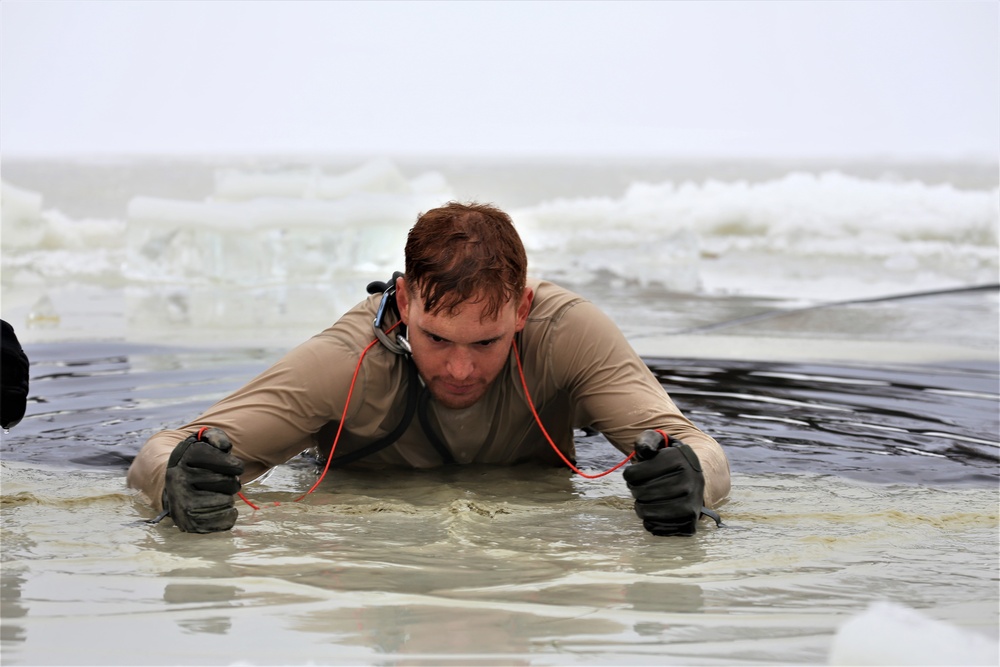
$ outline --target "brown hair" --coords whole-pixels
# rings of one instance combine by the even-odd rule
[[[512,299],[519,298],[526,284],[527,260],[522,242],[509,216],[500,209],[488,204],[450,202],[446,205],[421,214],[409,233],[405,249],[405,277],[412,296],[416,291],[424,299],[425,311],[436,314],[445,311],[452,313],[464,302],[471,300],[487,302],[482,317],[497,318],[505,304]]]

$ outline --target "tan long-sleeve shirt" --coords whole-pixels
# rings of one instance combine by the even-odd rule
[[[335,459],[382,438],[400,424],[406,409],[408,383],[417,382],[410,360],[377,343],[368,351],[360,365],[353,395],[345,415],[345,401],[361,353],[374,339],[372,324],[381,295],[375,295],[360,303],[329,328],[289,352],[273,366],[181,428],[157,433],[146,442],[128,472],[128,486],[141,490],[155,507],[160,505],[167,460],[175,445],[202,426],[222,428],[233,442],[233,454],[245,462],[245,482],[319,444],[316,435],[328,422],[344,420],[343,432],[334,452]],[[612,321],[590,302],[549,282],[529,281],[535,293],[525,329],[515,337],[530,394],[547,432],[566,457],[575,459],[573,429],[589,427],[601,432],[622,452],[631,453],[636,436],[648,429],[662,429],[691,446],[699,456],[705,476],[705,504],[711,507],[729,495],[730,477],[728,462],[720,445],[684,417]],[[427,421],[457,463],[508,464],[525,461],[559,464],[530,412],[512,351],[507,363],[485,396],[469,409],[449,410],[432,400],[426,403]],[[427,468],[442,465],[442,458],[416,416],[395,443],[365,458],[365,463]]]

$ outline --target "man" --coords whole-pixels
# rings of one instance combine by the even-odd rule
[[[527,261],[523,245],[508,215],[492,206],[452,203],[421,215],[409,233],[405,249],[405,272],[345,315],[331,327],[288,353],[282,360],[185,427],[155,434],[144,446],[128,471],[128,482],[165,510],[183,531],[208,532],[231,529],[238,517],[233,498],[242,484],[314,446],[327,451],[334,466],[354,463],[421,468],[464,463],[509,464],[528,461],[550,464],[574,460],[573,428],[600,430],[620,451],[637,455],[624,474],[645,527],[656,535],[693,534],[701,514],[726,497],[730,488],[729,464],[720,446],[685,418],[611,321],[589,302],[550,283],[526,279]]]

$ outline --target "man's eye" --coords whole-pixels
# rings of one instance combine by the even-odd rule
[[[446,341],[442,337],[431,334],[429,334],[429,338],[434,342],[437,343],[441,343]]]
[[[478,344],[483,347],[487,347],[492,345],[497,341],[493,340],[487,340],[483,341],[480,341]]]

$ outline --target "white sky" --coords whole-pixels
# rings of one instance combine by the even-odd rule
[[[0,150],[2,154],[261,153],[524,155],[772,156],[781,157],[997,157],[1000,152],[1000,2],[968,2],[472,2],[110,2],[4,0],[0,5]]]

